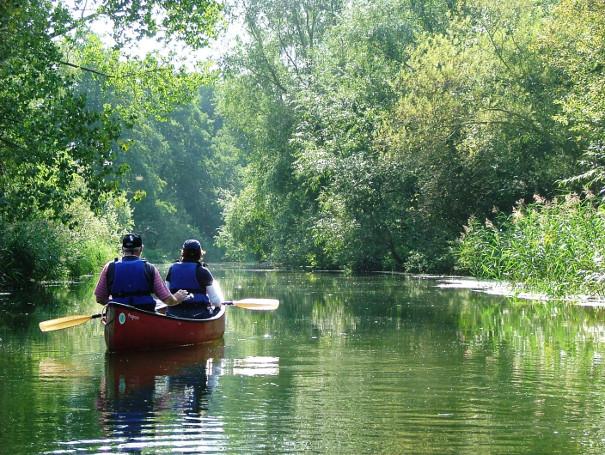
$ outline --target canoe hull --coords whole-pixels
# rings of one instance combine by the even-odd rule
[[[198,344],[218,339],[223,336],[225,329],[225,306],[221,307],[220,311],[210,319],[183,319],[145,311],[111,301],[106,307],[103,318],[106,345],[109,352],[118,352],[169,348],[173,347]]]

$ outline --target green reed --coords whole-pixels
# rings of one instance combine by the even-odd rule
[[[603,294],[605,290],[605,207],[598,204],[592,195],[582,198],[572,195],[550,201],[535,196],[535,202],[527,205],[518,204],[511,215],[497,214],[494,221],[486,220],[483,224],[475,218],[471,218],[458,244],[457,255],[459,268],[477,277],[507,281],[525,288],[555,296],[566,296],[582,294]]]

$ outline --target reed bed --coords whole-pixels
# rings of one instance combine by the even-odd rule
[[[523,289],[545,293],[552,296],[596,295],[601,296],[605,293],[605,207],[592,195],[584,196],[570,195],[548,201],[536,195],[531,204],[518,203],[511,215],[498,214],[493,221],[487,220],[483,223],[475,218],[471,218],[458,244],[457,250],[458,268],[477,277],[507,281]]]

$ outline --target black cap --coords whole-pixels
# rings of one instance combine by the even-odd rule
[[[142,247],[142,240],[140,236],[136,234],[133,233],[129,233],[124,236],[122,240],[122,247],[128,249],[137,248]]]
[[[188,239],[190,240],[186,240],[183,244],[182,249],[186,250],[190,250],[201,251],[202,249],[201,245],[199,241],[194,239]]]

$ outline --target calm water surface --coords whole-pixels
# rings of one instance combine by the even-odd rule
[[[159,453],[484,454],[605,454],[605,311],[545,303],[521,302],[466,290],[438,288],[439,280],[376,274],[362,277],[213,268],[228,298],[265,297],[281,299],[280,309],[267,313],[229,307],[226,333],[222,341],[194,348],[116,356],[106,354],[100,320],[57,332],[40,333],[37,326],[40,321],[70,314],[93,314],[99,310],[92,297],[94,278],[78,285],[51,287],[41,293],[0,295],[0,452],[10,454],[51,453]]]

